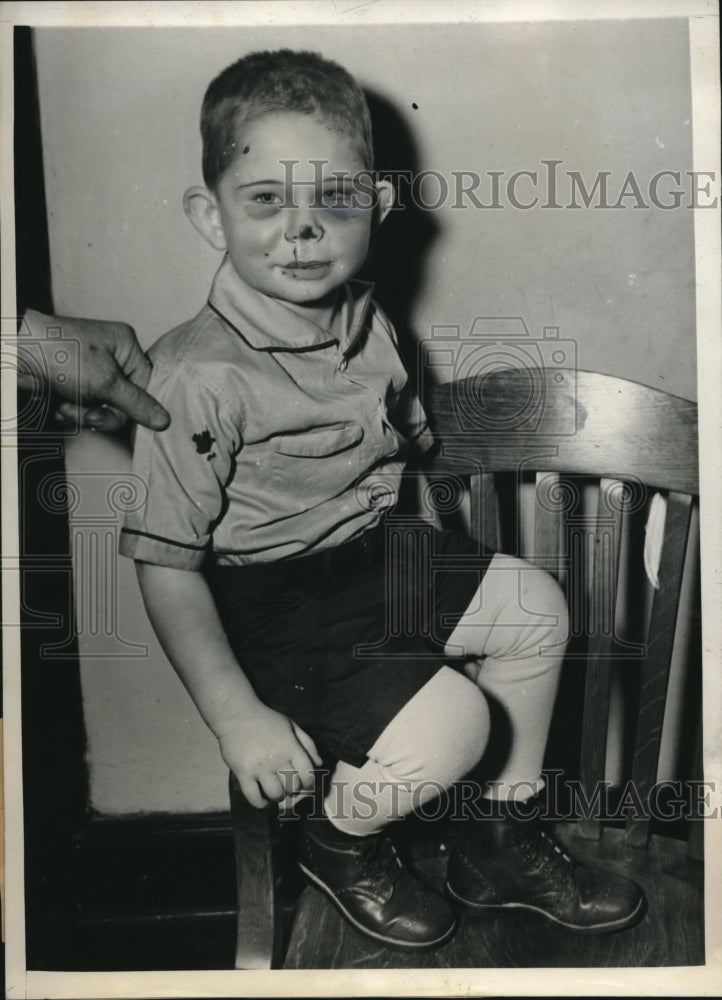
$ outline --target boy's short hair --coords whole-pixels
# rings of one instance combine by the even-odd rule
[[[313,51],[282,50],[253,52],[229,66],[212,81],[205,94],[201,115],[201,132],[203,143],[203,175],[206,186],[212,190],[234,157],[241,140],[242,128],[266,114],[289,111],[317,116],[327,126],[355,140],[367,168],[373,169],[373,152],[370,114],[364,93],[356,81],[343,67]]]

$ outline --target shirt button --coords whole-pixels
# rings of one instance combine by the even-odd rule
[[[338,370],[342,372],[346,371],[346,370],[348,366],[348,362],[346,358],[343,358],[339,364],[338,366]]]

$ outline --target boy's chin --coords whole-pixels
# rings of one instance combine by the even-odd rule
[[[328,311],[332,309],[336,300],[336,289],[322,296],[317,298],[292,299],[287,297],[279,297],[277,301],[284,303],[288,308],[301,314],[308,313],[316,313],[320,310]]]
[[[337,292],[344,282],[334,282],[333,284],[323,283],[323,287],[313,287],[313,282],[298,282],[298,287],[280,289],[274,297],[290,305],[315,307],[324,305],[334,300]]]

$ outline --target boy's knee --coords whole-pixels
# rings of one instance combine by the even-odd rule
[[[385,767],[394,780],[414,781],[434,779],[446,787],[467,774],[480,760],[487,743],[490,726],[489,708],[483,692],[466,677],[446,665],[429,682],[421,695],[412,700],[397,719],[393,720],[369,753],[369,757]]]
[[[449,784],[468,774],[480,761],[487,744],[490,727],[490,716],[487,700],[480,688],[463,675],[446,666],[441,673],[443,677],[439,684],[437,710],[429,728],[426,753],[428,772],[438,771],[444,783]]]
[[[492,564],[492,569],[500,571],[498,578],[499,585],[495,595],[499,608],[499,628],[493,628],[483,654],[504,659],[539,655],[544,647],[564,646],[568,638],[569,616],[565,595],[555,578],[544,570],[515,556],[499,555]]]
[[[490,728],[490,713],[486,697],[479,687],[462,674],[449,670],[454,682],[449,684],[448,705],[444,708],[447,723],[443,737],[440,742],[450,760],[458,760],[458,773],[453,780],[464,776],[478,764],[486,747]]]
[[[568,620],[568,607],[565,594],[558,582],[550,573],[537,567],[532,567],[524,574],[525,582],[522,595],[525,606],[534,613],[555,620],[556,624],[551,623],[551,627],[563,630],[566,635]]]
[[[569,627],[569,614],[567,601],[563,590],[555,578],[545,570],[527,564],[528,568],[523,571],[520,598],[523,609],[533,615],[536,620],[530,640],[539,645],[558,645],[567,642]]]

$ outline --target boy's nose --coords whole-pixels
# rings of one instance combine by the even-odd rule
[[[297,224],[289,228],[285,233],[285,238],[289,243],[294,243],[300,240],[316,241],[320,240],[324,233],[323,227],[315,221],[303,221],[299,220]]]

